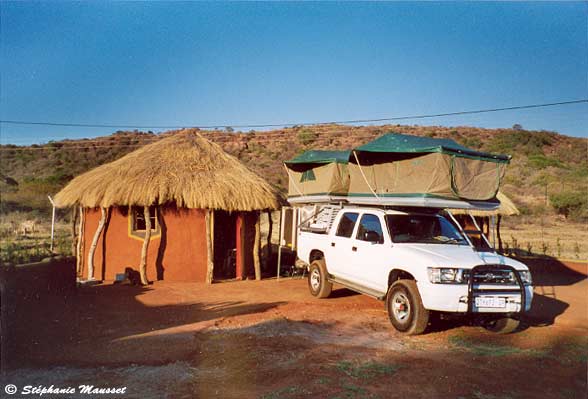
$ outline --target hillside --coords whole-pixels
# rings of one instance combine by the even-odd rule
[[[580,220],[588,216],[586,193],[588,189],[588,140],[561,135],[553,132],[506,129],[487,129],[468,127],[454,127],[389,125],[356,127],[336,125],[320,125],[289,128],[265,132],[202,131],[204,136],[218,143],[228,152],[234,155],[280,190],[285,190],[288,178],[281,163],[307,149],[345,149],[360,145],[390,131],[424,136],[450,138],[466,146],[484,151],[510,154],[514,157],[506,175],[503,189],[527,215],[550,212],[549,202],[561,213]],[[2,196],[0,211],[4,214],[14,211],[34,212],[41,216],[48,208],[47,194],[54,194],[73,177],[103,163],[112,161],[137,148],[174,132],[158,134],[135,131],[120,131],[108,136],[91,139],[55,141],[40,145],[22,146],[6,145],[0,146],[0,192]]]

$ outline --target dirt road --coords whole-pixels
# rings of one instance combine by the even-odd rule
[[[580,275],[537,276],[536,298],[524,329],[514,334],[497,336],[463,322],[439,321],[425,336],[405,337],[394,331],[389,323],[382,303],[342,288],[335,289],[331,299],[318,300],[309,295],[305,280],[300,279],[230,282],[211,285],[158,282],[147,288],[106,284],[78,289],[74,295],[66,298],[54,297],[22,304],[19,309],[21,316],[11,347],[2,349],[10,369],[2,375],[2,384],[72,386],[85,385],[126,387],[124,398],[194,397],[245,398],[297,398],[301,397],[334,398],[558,398],[585,397],[587,390],[588,319],[587,308],[588,281]]]

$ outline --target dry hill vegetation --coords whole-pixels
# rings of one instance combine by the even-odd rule
[[[588,219],[588,140],[545,131],[528,131],[521,129],[487,129],[468,127],[413,126],[399,125],[367,126],[317,125],[313,126],[300,126],[264,132],[235,132],[231,129],[201,132],[205,137],[217,143],[229,153],[235,156],[281,191],[285,191],[287,176],[281,163],[308,149],[349,149],[367,142],[389,131],[432,137],[450,138],[461,144],[478,150],[511,154],[513,158],[505,177],[503,191],[511,197],[522,213],[515,224],[519,226],[529,225],[531,231],[539,231],[534,227],[541,223],[541,239],[544,239],[543,228],[565,224],[586,230],[582,223]],[[48,220],[50,208],[46,195],[55,193],[75,176],[104,163],[112,161],[144,145],[175,133],[174,131],[158,134],[136,131],[119,131],[111,135],[92,139],[53,141],[29,146],[0,145],[0,213],[5,221],[15,216]],[[584,251],[573,249],[574,243],[569,243],[568,256]],[[539,251],[541,244],[533,244],[531,253]],[[556,243],[551,243],[551,253],[556,254]]]

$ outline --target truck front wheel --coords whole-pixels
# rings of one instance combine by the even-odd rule
[[[319,259],[312,262],[309,268],[308,283],[310,293],[314,296],[318,298],[325,298],[329,296],[332,290],[332,283],[328,281],[328,274],[326,268],[325,263],[323,259]]]
[[[416,335],[424,332],[429,322],[429,311],[423,307],[422,301],[415,281],[411,280],[397,280],[389,289],[386,298],[386,306],[390,320],[395,329],[408,335]]]

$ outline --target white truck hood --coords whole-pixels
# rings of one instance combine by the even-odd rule
[[[396,249],[404,255],[415,258],[419,258],[423,265],[429,267],[449,267],[469,269],[475,266],[485,264],[502,264],[511,266],[518,270],[528,270],[527,266],[522,263],[510,258],[491,252],[476,252],[473,248],[463,245],[435,244],[395,244]]]

